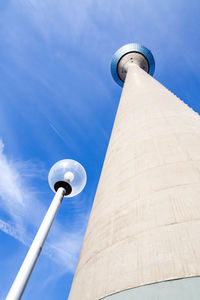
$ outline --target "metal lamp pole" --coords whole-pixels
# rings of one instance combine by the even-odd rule
[[[49,182],[51,187],[56,193],[46,214],[37,233],[27,254],[15,279],[5,300],[17,300],[21,299],[29,279],[36,263],[42,250],[43,245],[48,235],[50,229],[60,206],[64,197],[77,195],[84,188],[86,181],[86,174],[84,168],[78,163],[72,160],[63,160],[58,162],[54,165],[50,171],[49,176]]]
[[[16,300],[21,299],[22,296],[27,284],[32,272],[41,252],[44,243],[47,237],[49,231],[54,220],[58,210],[62,202],[64,196],[66,192],[64,188],[60,187],[57,191],[49,208],[36,235],[29,250],[19,271],[16,277],[6,298],[6,300]]]

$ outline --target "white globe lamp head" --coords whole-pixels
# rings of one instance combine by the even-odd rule
[[[83,189],[86,183],[87,177],[85,170],[81,164],[74,160],[68,159],[63,159],[65,160],[61,160],[54,164],[50,170],[48,177],[49,184],[52,190],[55,192],[57,191],[59,187],[63,187],[65,189],[66,193],[65,192],[65,197],[72,197],[80,193]]]

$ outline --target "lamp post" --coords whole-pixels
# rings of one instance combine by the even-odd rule
[[[83,189],[86,183],[86,172],[81,164],[73,160],[68,159],[64,159],[54,164],[49,173],[48,179],[50,187],[56,193],[38,231],[36,235],[20,269],[14,281],[6,298],[6,300],[19,300],[22,296],[27,284],[35,265],[40,254],[44,243],[47,237],[49,231],[64,197],[72,197],[80,193]]]

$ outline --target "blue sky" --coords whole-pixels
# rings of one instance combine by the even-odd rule
[[[165,1],[155,0],[73,0],[0,0],[0,188],[0,300],[4,299],[24,258],[30,244],[52,199],[53,194],[48,185],[47,178],[50,167],[59,159],[70,158],[79,161],[86,169],[88,180],[84,191],[79,195],[64,201],[58,214],[47,241],[24,294],[23,300],[57,300],[67,299],[86,226],[96,190],[102,166],[120,97],[121,89],[113,80],[110,73],[110,64],[113,53],[124,44],[134,42],[141,43],[152,51],[156,64],[156,68],[154,77],[195,110],[200,112],[200,21],[199,16],[200,4],[199,0],[169,0]]]

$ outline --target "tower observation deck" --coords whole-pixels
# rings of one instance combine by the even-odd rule
[[[104,164],[79,260],[68,300],[156,300],[197,300],[200,296],[200,179],[200,116],[152,77],[155,65],[153,56],[147,48],[137,44],[128,44],[118,50],[114,55],[111,65],[111,72],[114,79],[123,89]]]

